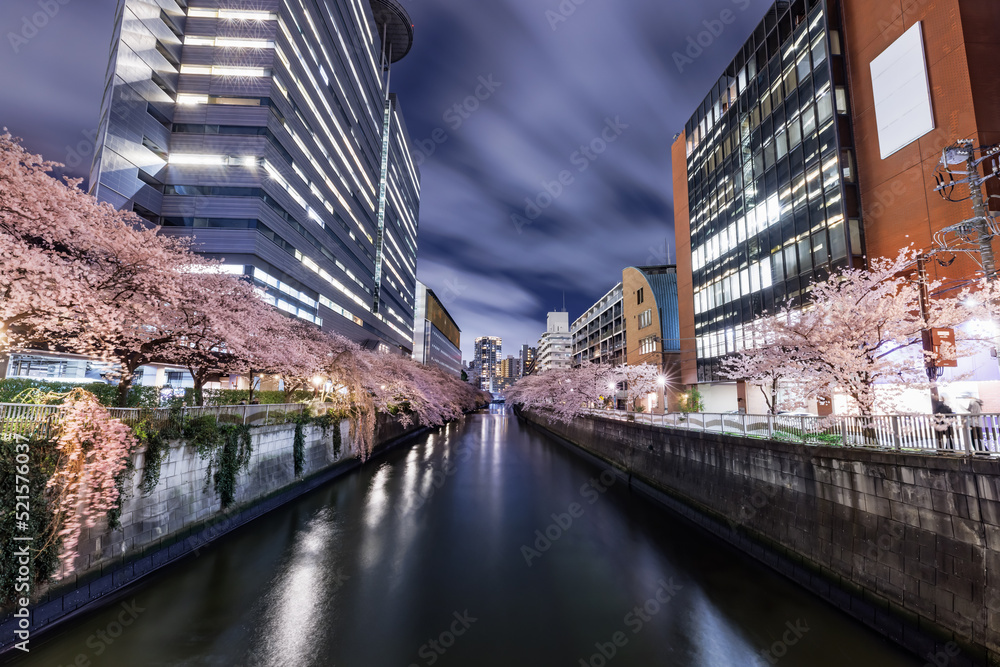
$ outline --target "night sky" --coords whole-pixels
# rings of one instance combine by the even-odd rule
[[[524,342],[534,344],[544,329],[545,312],[562,307],[563,292],[572,321],[619,280],[624,266],[663,263],[674,259],[670,143],[773,0],[428,0],[403,0],[415,23],[415,44],[410,54],[393,68],[391,88],[398,94],[422,171],[418,277],[438,293],[462,330],[463,355],[470,360],[473,338],[482,335],[502,335],[506,354],[515,353]],[[27,43],[9,37],[22,32],[24,17],[39,11],[38,0],[4,0],[0,6],[0,124],[24,139],[28,148],[67,165],[67,174],[85,177],[91,162],[115,7],[115,0],[71,0]]]

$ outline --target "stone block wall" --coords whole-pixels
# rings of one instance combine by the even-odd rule
[[[156,488],[146,496],[139,489],[144,463],[144,449],[132,456],[136,470],[123,507],[120,529],[110,530],[104,520],[91,529],[85,529],[78,548],[79,554],[74,572],[64,574],[52,584],[58,586],[99,569],[107,562],[131,555],[170,538],[182,530],[210,519],[222,511],[220,500],[209,477],[208,462],[200,457],[195,447],[183,441],[170,442],[169,451],[161,463],[160,477]],[[254,427],[251,432],[252,454],[248,467],[237,475],[235,506],[244,506],[295,483],[293,454],[294,424]],[[303,477],[307,477],[340,461],[354,457],[348,438],[348,421],[339,424],[342,445],[339,455],[334,452],[332,427],[325,434],[319,426],[304,426],[305,454]]]
[[[534,422],[623,471],[632,480],[685,507],[683,512],[725,539],[774,566],[893,639],[929,658],[944,652],[950,664],[1000,664],[1000,464],[997,460],[803,445],[673,429],[601,419],[580,419],[566,426],[528,415]]]

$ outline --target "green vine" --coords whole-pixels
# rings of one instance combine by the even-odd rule
[[[323,414],[311,418],[310,421],[322,429],[325,438],[330,430],[333,432],[332,439],[333,449],[335,458],[339,458],[341,453],[342,439],[340,426],[341,422],[345,417],[343,413],[331,410],[329,410]]]
[[[45,494],[46,485],[55,468],[55,455],[53,441],[45,439],[27,439],[12,436],[0,438],[0,533],[5,536],[26,535],[39,536],[52,534],[53,514]],[[59,567],[58,556],[61,546],[61,538],[57,537],[46,543],[40,539],[29,542],[17,542],[11,539],[0,540],[0,603],[7,604],[20,597],[31,597],[39,585],[49,580]],[[19,571],[19,556],[14,552],[26,544],[31,556],[27,582]],[[28,513],[25,527],[18,524],[23,520],[24,506],[18,507],[18,498],[27,495]],[[27,475],[19,475],[25,469],[17,462],[19,454],[24,462],[24,454],[28,456]]]
[[[293,443],[293,451],[294,473],[296,478],[301,477],[303,473],[305,456],[304,449],[305,449],[304,424],[302,420],[297,420],[296,422]]]
[[[251,427],[243,424],[219,424],[213,415],[191,419],[185,426],[185,434],[190,444],[194,446],[203,460],[208,460],[206,483],[213,482],[215,491],[219,494],[222,509],[226,508],[234,502],[236,495],[236,477],[241,470],[248,468],[252,454]]]
[[[126,457],[125,466],[114,479],[118,495],[116,505],[107,511],[108,526],[109,530],[116,530],[121,528],[121,518],[124,502],[131,497],[131,481],[136,470],[131,451],[130,454]]]
[[[165,434],[169,432],[169,425],[161,429],[154,429],[152,424],[145,420],[135,426],[134,431],[138,439],[145,447],[144,461],[140,485],[140,490],[143,495],[148,495],[155,489],[160,479],[162,463],[169,453],[169,441]]]

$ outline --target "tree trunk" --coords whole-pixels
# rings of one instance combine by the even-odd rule
[[[254,374],[252,370],[249,375],[249,392],[247,404],[251,404],[253,400],[254,388]]]
[[[128,396],[133,382],[135,369],[131,368],[125,367],[117,389],[117,401],[118,407],[124,408],[128,407]]]
[[[204,407],[204,401],[203,388],[208,374],[206,369],[202,368],[197,369],[190,367],[188,369],[192,376],[194,386],[193,389],[193,401],[196,406],[200,407]]]

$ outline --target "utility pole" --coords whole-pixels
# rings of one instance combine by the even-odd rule
[[[929,254],[923,253],[916,258],[918,274],[919,302],[921,317],[925,324],[922,334],[923,349],[925,353],[925,367],[930,386],[931,398],[935,404],[940,398],[937,383],[937,368],[933,354],[934,350],[931,332],[926,326],[929,316],[929,301],[930,297],[928,289],[927,262],[930,258]]]
[[[942,229],[934,234],[935,252],[966,253],[981,265],[986,283],[998,279],[996,261],[992,243],[998,233],[997,219],[990,214],[981,188],[988,180],[1000,177],[1000,167],[997,162],[1000,157],[1000,145],[976,146],[973,139],[961,140],[945,149],[935,176],[937,183],[935,190],[947,201],[958,202],[972,200],[974,217]],[[952,199],[956,186],[964,182],[969,185],[969,198]],[[954,176],[962,172],[951,172],[951,166],[965,164],[965,179],[956,180]],[[980,174],[980,166],[984,163],[988,163],[985,176]],[[1000,339],[995,344],[995,349],[1000,349]]]
[[[988,211],[983,197],[982,186],[986,179],[980,176],[979,163],[976,158],[976,153],[971,140],[959,143],[966,145],[967,149],[966,161],[969,181],[969,187],[973,202],[975,216],[973,222],[978,238],[980,256],[986,280],[991,281],[996,279],[996,265],[992,246],[993,234],[987,219]]]

